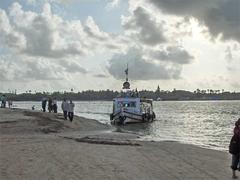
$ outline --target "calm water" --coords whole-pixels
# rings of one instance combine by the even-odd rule
[[[154,110],[156,114],[156,121],[150,124],[143,124],[127,125],[121,128],[125,131],[127,131],[141,135],[144,140],[155,140],[159,141],[164,140],[171,140],[196,145],[213,149],[223,150],[227,150],[230,138],[232,134],[232,130],[234,126],[234,122],[240,117],[240,101],[159,101],[154,103]],[[109,123],[109,115],[112,110],[112,102],[106,101],[79,101],[75,103],[75,114],[88,118],[95,119],[103,123]],[[32,105],[35,105],[36,110],[41,110],[41,102],[14,102],[15,107],[31,109]],[[60,107],[61,102],[58,102],[58,106]]]

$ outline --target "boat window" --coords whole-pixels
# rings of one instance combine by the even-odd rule
[[[136,107],[136,102],[118,102],[118,106],[117,104],[118,108],[125,107]]]
[[[118,101],[117,106],[118,109],[123,107],[124,105],[124,103],[123,102],[119,102]]]
[[[136,107],[136,102],[130,102],[129,105],[129,107]]]
[[[150,104],[142,102],[140,105],[141,111],[144,112],[150,112],[151,110],[152,109]]]

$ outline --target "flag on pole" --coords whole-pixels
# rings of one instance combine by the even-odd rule
[[[128,63],[127,65],[127,69],[125,70],[125,74],[128,75]]]
[[[128,75],[128,67],[125,71],[125,74]]]

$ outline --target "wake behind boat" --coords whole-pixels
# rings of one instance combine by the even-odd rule
[[[152,99],[142,98],[140,98],[140,96],[137,90],[131,90],[130,88],[130,84],[128,81],[128,67],[125,71],[126,75],[126,80],[123,84],[123,86],[122,90],[119,95],[115,98],[113,100],[113,112],[114,113],[110,114],[110,119],[112,124],[118,124],[118,125],[130,123],[135,123],[152,122],[155,118],[155,114],[153,110],[153,103]]]

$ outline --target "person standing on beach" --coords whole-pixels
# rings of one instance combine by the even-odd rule
[[[232,172],[232,178],[237,180],[238,176],[236,176],[236,170],[238,169],[240,172],[240,117],[235,123],[234,134],[231,139],[229,147],[229,153],[233,154],[232,155],[232,162],[231,166]]]
[[[1,107],[4,108],[6,107],[6,96],[4,95],[2,95],[1,100]]]
[[[57,101],[55,97],[53,100],[53,105],[52,105],[54,113],[57,113]]]
[[[235,123],[235,124],[234,131],[233,129],[234,134],[238,134],[240,137],[240,117]]]
[[[12,108],[12,100],[8,99],[8,107],[11,108]]]
[[[62,102],[61,107],[63,111],[64,119],[67,120],[68,112],[69,105],[65,97]]]
[[[44,96],[42,99],[42,108],[43,112],[46,112],[46,108],[47,100]]]
[[[48,101],[48,109],[49,113],[51,113],[53,108],[53,104],[52,101],[53,103],[51,96]]]
[[[75,105],[72,101],[71,99],[70,102],[68,106],[69,106],[68,109],[68,116],[70,121],[72,122],[73,121],[74,113],[74,109]]]
[[[240,140],[240,117],[235,123],[234,134],[237,134],[239,138],[239,142]],[[238,167],[239,172],[240,170],[240,141],[239,143],[239,154]]]

